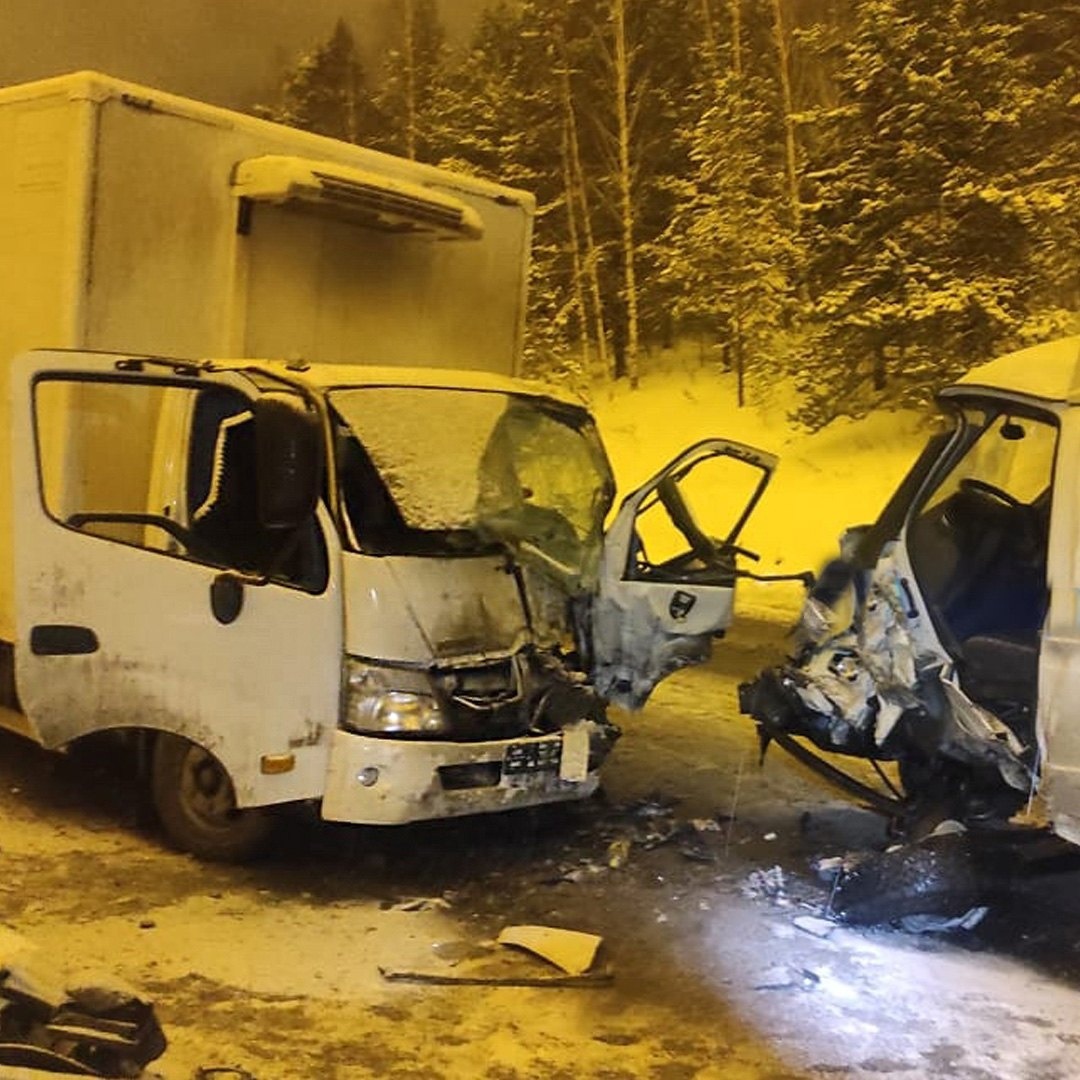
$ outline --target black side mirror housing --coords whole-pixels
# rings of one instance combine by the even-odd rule
[[[267,529],[284,531],[297,528],[310,518],[315,509],[320,494],[325,458],[321,426],[318,414],[299,393],[275,391],[265,393],[254,402],[255,434],[258,468],[257,501],[260,524]]]

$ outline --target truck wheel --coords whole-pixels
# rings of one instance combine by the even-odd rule
[[[253,858],[264,850],[272,832],[274,819],[270,812],[262,809],[237,809],[233,784],[225,769],[212,754],[188,740],[162,732],[155,741],[151,772],[151,792],[156,812],[167,836],[177,848],[209,861],[240,862]]]

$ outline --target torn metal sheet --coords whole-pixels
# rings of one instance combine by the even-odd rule
[[[553,964],[569,975],[576,976],[583,975],[591,968],[602,940],[600,936],[582,932],[551,927],[532,925],[520,925],[505,927],[497,937],[498,943],[526,950]]]
[[[518,974],[472,975],[400,970],[379,968],[381,976],[388,981],[426,985],[450,986],[455,985],[492,986],[538,988],[606,987],[613,983],[614,975],[610,970],[549,976],[531,976]]]

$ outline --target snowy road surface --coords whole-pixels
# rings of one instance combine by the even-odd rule
[[[606,801],[548,812],[378,830],[292,823],[271,860],[246,868],[204,866],[167,850],[152,831],[138,828],[130,784],[105,762],[52,759],[11,737],[0,738],[0,923],[24,934],[77,974],[106,970],[137,985],[153,998],[171,1044],[156,1068],[171,1080],[188,1080],[200,1066],[234,1066],[261,1080],[420,1078],[667,1080],[922,1077],[1065,1079],[1080,1074],[1080,906],[1068,906],[1080,882],[1069,877],[990,916],[975,933],[951,940],[839,928],[820,939],[794,925],[828,899],[808,868],[812,857],[884,840],[879,820],[837,799],[777,753],[758,771],[755,734],[735,708],[735,684],[769,660],[781,645],[778,625],[742,620],[707,668],[672,678],[639,717],[623,718],[625,734],[607,769]],[[599,962],[615,972],[608,987],[427,986],[387,982],[379,968],[439,973],[547,973],[535,958],[503,955],[492,941],[503,925],[539,923],[591,931],[605,937]]]

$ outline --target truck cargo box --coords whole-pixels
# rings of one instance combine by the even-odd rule
[[[520,354],[533,199],[525,193],[123,82],[89,71],[0,90],[0,286],[4,299],[0,325],[0,365],[28,348],[75,348],[190,357],[223,356],[477,369],[514,375]],[[0,639],[13,640],[9,484],[0,485]],[[5,377],[0,423],[8,431],[8,391]]]

